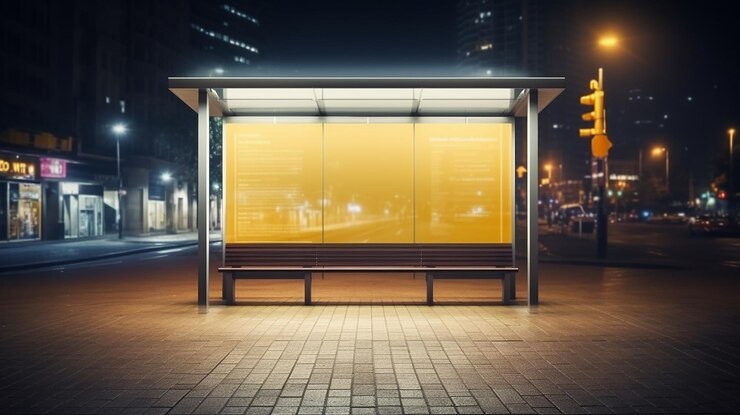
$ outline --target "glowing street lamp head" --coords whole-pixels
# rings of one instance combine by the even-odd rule
[[[552,170],[552,165],[550,164],[545,164],[544,167],[545,170],[548,171],[548,172]]]
[[[658,156],[662,154],[666,151],[666,148],[664,147],[656,147],[652,149],[652,155],[654,156]]]
[[[169,182],[172,178],[171,174],[168,172],[164,172],[166,173],[162,173],[161,178],[164,182]]]
[[[610,35],[609,36],[605,36],[600,38],[598,42],[599,46],[607,48],[612,48],[617,46],[619,42],[618,38],[616,36]]]
[[[734,129],[736,128],[731,128],[728,130],[728,134],[732,136],[734,136],[736,130]]]
[[[114,125],[113,125],[112,129],[113,133],[119,136],[125,134],[127,131],[127,127],[122,123],[118,123]]]

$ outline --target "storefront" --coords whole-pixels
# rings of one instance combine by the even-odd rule
[[[39,161],[40,165],[40,174],[44,191],[46,196],[44,206],[47,226],[56,228],[53,232],[49,228],[44,234],[44,239],[67,239],[96,237],[104,235],[104,219],[105,213],[103,199],[104,185],[86,180],[89,175],[87,164],[68,160],[55,158],[41,157]]]
[[[103,186],[99,185],[67,182],[60,183],[62,203],[62,215],[64,226],[64,238],[82,238],[100,236],[104,235],[103,200]]]
[[[36,240],[41,238],[42,208],[41,184],[37,183],[38,164],[36,159],[2,153],[0,157],[0,241]]]

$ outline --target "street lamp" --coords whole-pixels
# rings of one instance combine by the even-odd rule
[[[122,181],[120,165],[120,139],[127,131],[127,127],[122,123],[113,124],[112,131],[116,137],[117,170],[118,184],[118,194],[117,198],[118,202],[118,216],[117,220],[118,234],[118,239],[122,239],[123,235],[123,209],[121,197],[122,197]]]
[[[669,150],[665,147],[656,147],[652,149],[652,155],[655,157],[659,156],[665,153],[665,164],[666,186],[668,193],[670,193],[669,170]]]
[[[552,174],[551,176],[552,170],[552,165],[548,163],[549,164],[544,165],[544,167],[548,174],[548,184],[551,184],[552,182]]]
[[[164,184],[163,186],[164,194],[165,211],[166,221],[166,226],[165,231],[168,232],[174,227],[170,226],[171,216],[169,210],[169,204],[167,196],[167,183],[171,182],[172,177],[171,173],[167,172],[163,172],[161,175],[161,179]]]
[[[731,127],[728,131],[729,137],[729,155],[730,159],[729,170],[729,176],[728,185],[729,195],[727,199],[728,203],[728,214],[732,214],[731,210],[733,198],[735,194],[734,190],[733,181],[733,149],[735,129]]]
[[[616,36],[612,35],[608,35],[600,38],[598,41],[599,46],[606,48],[613,48],[619,45],[619,40]]]

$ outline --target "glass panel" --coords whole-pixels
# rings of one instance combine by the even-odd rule
[[[325,168],[324,175],[325,202],[324,223],[324,241],[328,243],[413,243],[413,124],[325,124],[324,141]]]
[[[321,154],[322,124],[226,124],[224,128],[226,168],[225,176],[226,212],[226,243],[253,242],[305,242],[320,243],[322,238],[321,185]]]
[[[416,243],[511,243],[511,176],[512,172],[511,155],[511,124],[417,124],[415,142],[415,189],[417,218],[416,227]]]

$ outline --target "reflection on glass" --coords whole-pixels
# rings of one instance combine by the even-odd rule
[[[413,124],[326,124],[324,134],[324,154],[326,162],[324,168],[325,209],[324,216],[324,241],[328,243],[413,243]]]
[[[226,124],[224,137],[226,170],[224,187],[226,198],[226,242],[322,242],[321,181],[321,150],[322,124]]]
[[[505,243],[511,241],[511,181],[512,177],[511,150],[511,124],[417,124],[415,132],[416,228],[416,243]]]

